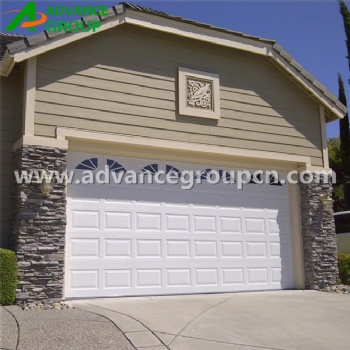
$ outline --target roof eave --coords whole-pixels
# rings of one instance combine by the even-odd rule
[[[345,106],[332,94],[297,62],[279,45],[275,44],[268,56],[271,60],[281,68],[289,76],[308,92],[311,96],[324,106],[328,110],[326,121],[328,122],[344,118],[347,112],[347,107]]]
[[[11,72],[14,65],[15,65],[14,58],[12,55],[10,55],[8,50],[7,49],[3,57],[3,58],[0,62],[0,76],[4,76],[7,77]]]

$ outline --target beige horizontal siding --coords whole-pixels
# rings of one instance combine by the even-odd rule
[[[270,127],[270,133],[261,132],[260,130],[247,131],[244,129],[237,129],[236,125],[230,128],[226,127],[202,125],[195,125],[188,123],[158,118],[156,121],[153,113],[162,115],[162,112],[153,108],[147,108],[147,115],[151,117],[132,115],[126,115],[127,113],[123,112],[124,108],[134,109],[127,105],[122,107],[115,103],[110,103],[106,105],[102,100],[98,103],[90,99],[82,98],[75,100],[75,108],[70,105],[60,105],[55,112],[55,116],[63,116],[60,118],[55,118],[49,114],[51,111],[51,104],[46,101],[57,101],[62,100],[62,95],[56,94],[56,97],[51,94],[42,93],[36,97],[43,102],[39,103],[35,120],[39,124],[45,124],[50,118],[54,124],[57,120],[67,116],[71,118],[73,123],[77,123],[81,126],[84,121],[92,120],[100,122],[115,124],[117,128],[122,125],[137,126],[164,130],[165,132],[172,131],[176,131],[184,133],[197,133],[207,135],[213,135],[237,139],[263,141],[272,143],[281,144],[281,138],[284,144],[295,145],[295,137],[289,136],[285,136],[281,137],[278,133],[282,128]],[[307,139],[303,138],[299,138],[299,146],[313,149],[313,144]],[[86,113],[85,107],[89,107],[90,112]],[[64,97],[64,103],[69,103]],[[109,112],[114,110],[114,114]]]
[[[13,147],[14,143],[19,137],[21,133],[22,107],[22,90],[23,80],[22,67],[15,66],[9,78],[0,77],[0,195],[0,232],[1,246],[7,246],[11,230],[12,195],[14,182],[13,170]]]
[[[250,54],[199,43],[191,40],[184,40],[142,29],[142,36],[128,25],[77,42],[38,57],[37,78],[37,97],[35,119],[35,135],[54,137],[56,125],[96,131],[106,131],[115,133],[228,146],[240,148],[310,156],[314,165],[322,165],[322,147],[318,104],[265,58]],[[180,66],[219,73],[221,89],[221,117],[219,121],[179,116],[177,112],[177,71]]]
[[[135,51],[126,64],[121,58],[125,54],[125,50],[115,53],[115,58],[106,60],[102,57],[91,56],[93,53],[81,53],[77,54],[62,49],[48,53],[43,57],[40,66],[44,69],[50,70],[54,69],[58,72],[63,72],[94,77],[96,79],[105,79],[111,81],[125,82],[142,86],[149,86],[153,88],[165,89],[173,91],[173,84],[176,79],[174,72],[181,63],[174,61],[166,70],[163,61],[160,67],[157,63],[160,57],[154,57],[153,62],[154,67],[147,66],[147,71],[144,66],[137,64],[136,60],[142,60],[142,56],[135,56]],[[264,78],[257,76],[257,73],[250,69],[247,74],[242,76],[241,70],[233,71],[231,66],[227,71],[221,66],[221,85],[222,89],[235,89],[241,93],[251,93],[260,96],[276,100],[282,100],[282,106],[293,106],[293,98],[297,97],[300,104],[303,103],[307,106],[310,102],[308,96],[300,91],[293,82],[288,79],[285,82],[285,88],[289,88],[288,95],[277,86],[270,86],[266,83],[272,79],[280,77],[282,73],[268,61],[261,57],[256,58],[260,65],[260,70],[267,70],[268,73],[264,72]],[[62,56],[60,62],[55,63],[55,58],[59,52]],[[234,57],[235,61],[240,59],[239,55],[238,57]],[[245,60],[241,64],[248,65]],[[61,78],[67,76],[61,73]],[[193,63],[186,64],[193,67]],[[80,59],[83,55],[84,60]],[[235,84],[231,85],[234,80]],[[255,93],[259,90],[259,94]],[[230,64],[232,67],[232,60]]]

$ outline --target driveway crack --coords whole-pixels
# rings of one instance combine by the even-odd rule
[[[117,311],[108,309],[103,307],[88,303],[85,304],[111,312],[117,313],[130,318],[139,323],[143,326],[149,331],[159,340],[161,344],[169,350],[171,349],[155,334],[156,333],[144,324],[144,323],[137,319],[127,314]],[[129,332],[122,332],[123,334]],[[116,325],[118,329],[120,328]],[[106,315],[105,317],[107,318]],[[114,321],[113,323],[115,324]]]
[[[107,317],[101,314],[96,313],[96,312],[91,311],[87,311],[93,314],[97,315],[106,319],[105,323],[106,322],[108,322],[108,321],[114,324],[115,327],[121,332],[131,345],[132,347],[136,349],[134,345],[132,343],[125,335],[117,325],[117,324]],[[74,307],[79,310],[87,312],[85,311],[87,310],[82,309],[78,308],[80,307]]]
[[[211,306],[207,308],[201,312],[191,320],[187,323],[186,324],[175,336],[171,341],[169,344],[169,347],[179,335],[193,322],[203,315],[203,314],[216,307],[234,298],[232,297],[225,300],[218,302],[218,303]]]
[[[166,335],[175,336],[182,338],[187,338],[197,340],[209,341],[209,342],[225,344],[232,345],[244,346],[244,347],[257,349],[274,350],[287,350],[283,348],[268,347],[256,345],[245,344],[233,342],[230,342],[218,340],[206,338],[197,337],[184,335],[176,335],[171,333],[163,332],[158,331],[157,333],[166,334]]]
[[[18,320],[16,318],[13,313],[9,311],[6,307],[3,307],[3,309],[7,311],[14,319],[16,323],[17,329],[17,340],[15,349],[17,350],[19,345],[20,337],[20,328]]]

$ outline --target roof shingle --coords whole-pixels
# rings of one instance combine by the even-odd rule
[[[7,47],[7,45],[17,41],[22,40],[26,37],[25,36],[17,34],[0,33],[0,61],[1,61],[6,51]]]

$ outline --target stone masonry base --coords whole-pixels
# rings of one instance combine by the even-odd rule
[[[305,287],[308,289],[323,289],[329,286],[335,286],[338,282],[338,272],[337,253],[336,238],[333,211],[327,211],[323,206],[320,196],[326,194],[331,195],[332,189],[332,185],[328,183],[324,183],[318,184],[313,182],[310,184],[300,184],[301,203],[302,231],[304,252],[305,280]]]
[[[14,243],[18,261],[18,282],[16,299],[17,305],[24,305],[36,302],[60,302],[63,295],[64,263],[65,234],[66,226],[66,184],[55,183],[52,191],[47,197],[42,194],[40,184],[36,183],[23,184],[17,184],[14,194]],[[24,146],[15,152],[15,171],[27,171],[48,169],[60,172],[66,171],[67,155],[67,150],[55,148],[32,146]]]

